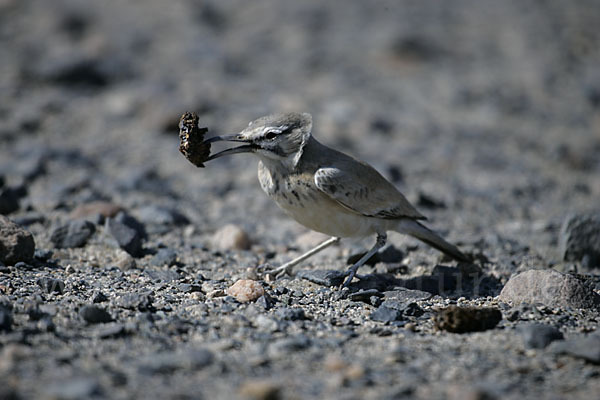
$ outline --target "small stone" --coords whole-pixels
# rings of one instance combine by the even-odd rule
[[[51,234],[50,240],[56,248],[72,248],[81,247],[85,245],[90,237],[95,233],[95,225],[89,221],[80,219],[71,221],[64,225],[55,228]]]
[[[259,298],[265,294],[264,290],[261,284],[257,281],[245,279],[236,281],[232,286],[227,289],[227,294],[234,297],[238,301],[242,303],[247,302],[253,301]]]
[[[285,307],[277,310],[275,314],[279,317],[284,320],[296,321],[297,320],[303,320],[307,319],[304,310],[301,308],[293,308]]]
[[[434,323],[437,329],[455,333],[462,333],[483,331],[494,328],[498,324],[502,318],[502,314],[499,309],[493,308],[460,307],[456,306],[450,306],[439,311],[434,319]]]
[[[600,307],[600,296],[594,292],[592,288],[586,284],[583,280],[576,276],[567,274],[563,274],[554,270],[529,270],[511,277],[502,290],[499,296],[499,300],[516,305],[523,303],[527,303],[531,304],[540,303],[549,307],[596,308]]]
[[[398,288],[394,290],[384,292],[384,298],[387,300],[397,300],[403,302],[414,302],[418,301],[429,300],[433,295],[430,293],[425,291],[415,290],[403,288]]]
[[[209,365],[213,362],[214,356],[209,350],[203,349],[187,349],[184,351],[167,351],[150,355],[142,359],[139,365],[140,371],[153,374],[166,373],[170,373],[179,369],[183,369],[193,371],[199,370]]]
[[[177,260],[177,253],[173,250],[169,248],[160,248],[157,252],[153,257],[150,262],[151,265],[158,266],[171,266],[175,264]]]
[[[149,293],[126,293],[117,298],[115,302],[116,305],[123,308],[136,310],[141,311],[151,311],[154,309],[153,305],[154,297]]]
[[[275,303],[274,299],[266,293],[264,295],[257,299],[256,304],[262,307],[266,310],[268,310],[272,308]]]
[[[20,261],[28,261],[32,259],[35,249],[35,243],[32,234],[13,222],[8,218],[0,214],[0,262],[1,262],[7,265],[13,265]]]
[[[524,343],[527,348],[542,349],[548,346],[552,341],[561,340],[564,338],[562,333],[557,328],[553,326],[541,324],[526,324],[517,328],[522,337]]]
[[[122,253],[118,258],[115,263],[115,264],[120,270],[125,271],[136,268],[137,266],[136,260],[128,253],[124,251],[120,250],[118,251],[122,251]]]
[[[582,261],[586,256],[590,267],[600,267],[600,211],[590,213],[570,215],[565,219],[560,232],[559,247],[565,261]]]
[[[135,257],[142,255],[142,244],[143,238],[142,231],[138,228],[135,225],[131,220],[132,217],[123,217],[120,219],[114,218],[108,218],[105,223],[105,227],[107,231],[116,241],[120,247],[131,255]],[[119,213],[118,217],[124,214],[123,213]]]
[[[55,292],[63,295],[65,285],[62,280],[46,277],[44,277],[37,280],[36,283],[41,287],[44,292],[49,294]]]
[[[34,253],[34,258],[40,261],[45,262],[51,259],[53,255],[53,254],[52,250],[44,249],[36,249]]]
[[[250,248],[250,239],[247,233],[241,228],[236,225],[228,224],[221,228],[214,234],[213,243],[215,247],[221,250],[246,250]]]
[[[71,219],[78,219],[100,215],[106,218],[112,218],[116,216],[119,212],[123,211],[122,207],[116,204],[110,202],[104,201],[93,201],[93,202],[82,204],[78,206],[73,210],[71,211],[70,216]]]
[[[94,293],[92,300],[93,303],[100,303],[104,302],[108,300],[107,296],[101,292],[97,291],[99,292]]]
[[[402,311],[392,308],[386,306],[382,303],[375,311],[371,313],[370,318],[374,321],[388,323],[396,321],[402,321],[403,319]]]
[[[48,397],[48,398],[66,400],[72,400],[97,397],[102,394],[101,387],[95,378],[86,378],[72,378],[53,382],[44,389]]]
[[[270,380],[263,380],[257,379],[255,380],[249,380],[243,383],[239,389],[240,396],[253,400],[279,400],[281,397],[281,387],[274,382]]]
[[[20,209],[19,201],[20,197],[16,191],[10,188],[0,188],[0,215],[6,215],[12,213]]]
[[[91,324],[100,323],[104,323],[112,321],[112,317],[107,311],[102,308],[95,305],[85,305],[80,309],[79,313],[82,318],[87,322]]]
[[[346,275],[345,273],[337,270],[302,270],[297,272],[297,275],[299,278],[307,280],[316,284],[329,287],[334,286],[338,286],[342,284]]]
[[[555,352],[561,354],[567,354],[573,357],[582,359],[596,365],[600,365],[600,333],[596,333],[585,336],[574,337],[568,340],[556,343],[551,347]]]
[[[0,305],[0,332],[7,332],[11,330],[12,328],[12,320],[13,322],[12,314],[11,310],[3,305]]]
[[[409,316],[418,317],[424,314],[424,310],[414,302],[407,302],[399,300],[393,299],[382,301],[381,305],[388,308],[397,310],[401,312],[403,316]]]
[[[177,210],[166,206],[150,205],[141,208],[135,213],[144,224],[168,226],[166,227],[185,225],[189,224],[189,219]]]

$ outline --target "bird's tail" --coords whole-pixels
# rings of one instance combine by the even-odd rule
[[[410,235],[458,261],[467,262],[471,260],[455,246],[449,243],[432,231],[417,221],[410,219],[401,219],[397,227],[397,231],[401,233]]]

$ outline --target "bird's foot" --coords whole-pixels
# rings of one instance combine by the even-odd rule
[[[264,264],[260,266],[258,271],[261,276],[270,276],[276,279],[285,275],[292,277],[294,275],[293,270],[293,265],[289,265],[289,262],[275,268],[268,264]]]

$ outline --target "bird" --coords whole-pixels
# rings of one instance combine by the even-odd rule
[[[239,133],[231,135],[215,136],[206,140],[207,144],[221,141],[242,143],[241,146],[226,149],[209,156],[208,160],[239,153],[252,153],[259,157],[258,177],[262,190],[287,214],[303,226],[331,237],[311,250],[271,271],[276,276],[285,273],[292,275],[293,267],[320,251],[344,238],[376,236],[376,242],[370,250],[347,270],[342,287],[347,287],[355,277],[358,269],[386,244],[388,230],[412,236],[458,261],[467,262],[470,258],[421,222],[427,218],[415,209],[399,190],[373,167],[366,163],[320,143],[312,134],[312,116],[308,113],[288,112],[264,116],[253,121]]]

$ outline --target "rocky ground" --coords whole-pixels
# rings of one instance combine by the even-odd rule
[[[133,398],[388,399],[595,398],[600,391],[599,276],[600,256],[600,5],[595,1],[464,1],[445,2],[393,1],[165,1],[1,0],[0,11],[0,212],[0,307],[0,398],[27,399]],[[259,190],[255,159],[247,155],[223,158],[196,169],[178,151],[177,120],[184,111],[196,111],[211,134],[237,132],[256,117],[278,111],[305,111],[314,115],[314,135],[324,142],[368,161],[399,187],[438,231],[476,258],[474,264],[457,264],[410,238],[391,233],[389,246],[359,272],[367,277],[341,292],[336,287],[349,259],[370,247],[374,238],[345,241],[304,263],[295,278],[269,279],[260,273],[265,264],[277,266],[322,240],[288,218]]]

